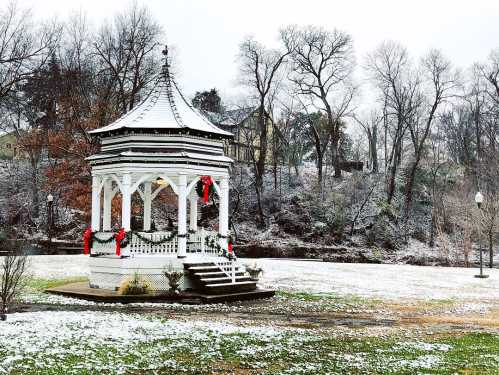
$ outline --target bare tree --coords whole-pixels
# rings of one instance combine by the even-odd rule
[[[15,1],[10,1],[4,9],[0,9],[0,105],[4,98],[14,90],[17,85],[30,76],[42,66],[45,64],[52,54],[60,37],[61,27],[55,23],[42,23],[38,22],[36,27],[30,11],[18,7]]]
[[[290,51],[282,51],[275,49],[268,49],[253,39],[248,37],[241,43],[239,48],[240,76],[241,83],[251,89],[252,95],[257,104],[258,143],[259,145],[258,154],[254,156],[255,188],[257,191],[257,196],[260,197],[264,189],[263,179],[265,174],[265,165],[267,160],[269,122],[271,122],[272,102],[275,96],[276,81],[278,80],[278,72]],[[264,215],[262,210],[260,217],[259,224],[264,225],[263,219]]]
[[[154,53],[155,49],[161,44],[160,38],[162,34],[161,27],[152,17],[146,7],[140,7],[134,2],[126,11],[115,16],[113,23],[108,23],[101,27],[96,36],[96,40],[93,45],[96,53],[103,67],[102,73],[108,77],[110,87],[115,94],[116,103],[122,114],[135,107],[139,91],[149,83],[158,71],[160,65]]]
[[[419,85],[418,79],[414,76],[408,56],[407,50],[399,44],[391,41],[385,41],[374,52],[368,55],[366,67],[373,81],[379,92],[381,101],[384,109],[383,122],[385,137],[385,143],[391,138],[391,144],[388,151],[388,143],[385,144],[385,167],[388,173],[386,177],[387,193],[387,202],[391,204],[395,191],[395,185],[398,170],[402,161],[402,153],[404,140],[409,123],[419,105],[418,89]]]
[[[383,116],[379,112],[375,111],[371,111],[369,118],[361,119],[354,115],[353,117],[357,123],[361,126],[367,137],[368,143],[368,151],[371,168],[372,173],[379,173],[378,152],[378,138],[379,126],[383,120]]]
[[[335,177],[341,177],[339,145],[341,136],[342,117],[348,113],[355,90],[350,81],[354,65],[353,43],[350,35],[338,30],[328,31],[324,29],[312,26],[301,28],[291,26],[281,31],[282,38],[288,50],[292,51],[293,68],[290,78],[297,88],[299,94],[307,98],[315,107],[326,115],[330,137]],[[320,160],[319,177],[320,184],[322,184],[322,160]]]
[[[436,50],[432,50],[422,61],[422,74],[425,79],[422,84],[423,103],[420,108],[421,116],[413,116],[408,119],[408,126],[414,150],[414,159],[410,165],[409,172],[406,177],[405,190],[405,221],[407,221],[410,215],[414,185],[416,174],[426,148],[426,143],[439,108],[453,93],[457,80],[451,69],[450,61],[443,57],[440,51]]]
[[[1,266],[0,271],[0,320],[6,320],[6,315],[13,302],[18,298],[24,287],[24,277],[27,270],[27,257],[21,253],[21,245],[15,243],[15,242],[2,238],[0,242],[1,251],[2,250],[8,254],[0,258]]]

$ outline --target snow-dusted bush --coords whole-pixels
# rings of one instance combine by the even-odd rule
[[[118,293],[122,295],[134,295],[153,294],[153,289],[152,284],[146,279],[135,272],[133,276],[123,281],[119,288]]]

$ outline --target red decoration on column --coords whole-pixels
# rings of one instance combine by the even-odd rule
[[[228,252],[231,253],[233,252],[233,246],[232,242],[229,242],[228,245]]]
[[[121,256],[121,241],[126,238],[126,233],[124,229],[125,228],[120,228],[120,230],[115,234],[116,250],[116,254],[117,256]]]
[[[92,230],[91,228],[87,228],[84,233],[83,235],[84,249],[84,255],[88,255],[90,253],[90,249],[92,237]]]
[[[203,200],[205,204],[207,204],[209,200],[209,193],[210,187],[213,183],[213,181],[211,177],[209,176],[203,176],[202,175],[201,180],[203,184]]]

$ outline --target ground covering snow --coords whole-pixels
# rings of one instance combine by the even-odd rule
[[[283,290],[313,293],[334,293],[342,295],[356,295],[364,297],[399,299],[418,299],[495,300],[499,299],[499,269],[484,269],[491,276],[487,279],[478,279],[473,276],[479,272],[474,268],[440,267],[401,265],[361,264],[334,263],[280,259],[240,259],[240,263],[253,265],[255,262],[263,268],[262,285]],[[41,278],[64,278],[89,275],[88,258],[82,255],[62,255],[60,256],[34,256],[30,257],[32,275]]]
[[[359,335],[340,327],[330,330],[275,327],[271,325],[236,324],[220,320],[171,319],[155,315],[145,316],[131,313],[84,311],[46,311],[9,314],[8,322],[0,322],[0,373],[13,374],[117,374],[134,373],[163,374],[197,374],[232,373],[235,368],[249,374],[319,374],[368,373],[414,373],[429,369],[442,370],[471,366],[491,370],[499,366],[499,359],[494,354],[497,349],[493,336],[484,334],[476,337],[469,335],[459,339],[438,342],[390,337],[387,329],[381,337]],[[467,339],[475,343],[472,363],[462,359],[468,344]]]

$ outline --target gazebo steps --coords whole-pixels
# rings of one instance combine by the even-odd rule
[[[223,276],[225,277],[205,278],[201,278],[200,281],[201,281],[208,284],[217,284],[231,281],[231,278],[227,276]],[[235,276],[236,281],[251,281],[250,277],[242,275],[237,275],[239,276]]]
[[[238,292],[250,291],[255,290],[257,286],[255,281],[236,281],[236,283],[231,283],[209,284],[205,285],[205,290],[210,294],[226,294],[230,292],[233,293],[237,291]]]
[[[251,278],[245,275],[240,266],[235,266],[234,278],[236,279],[232,283],[232,277],[225,272],[218,266],[214,263],[185,263],[184,267],[190,275],[199,288],[209,294],[225,294],[252,291],[257,288],[256,281],[251,280]]]

